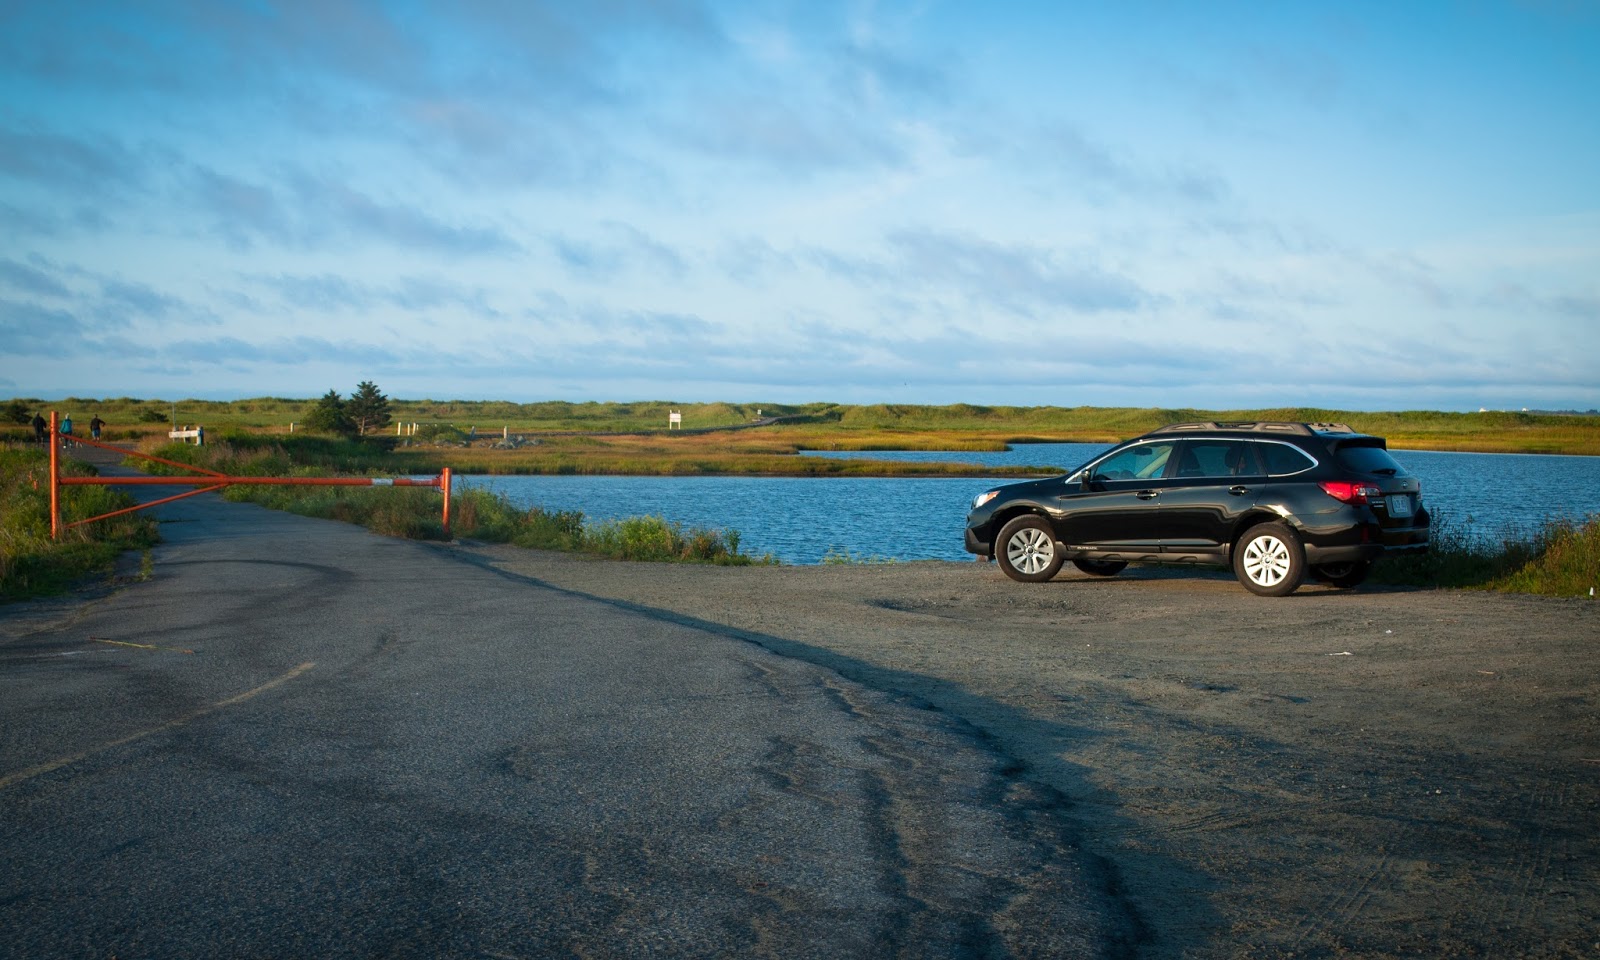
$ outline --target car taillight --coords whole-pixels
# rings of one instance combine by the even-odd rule
[[[1319,482],[1320,487],[1330,496],[1345,503],[1354,504],[1366,504],[1371,500],[1381,496],[1381,490],[1375,485],[1341,481]]]

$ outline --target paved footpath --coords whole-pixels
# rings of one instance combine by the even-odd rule
[[[163,530],[148,578],[79,598],[0,606],[0,957],[266,957],[1115,957],[1135,954],[1127,921],[1061,824],[1057,798],[1009,776],[1010,762],[960,724],[696,623],[608,603],[474,565],[445,548],[375,536],[353,526],[291,516],[206,495],[158,508]]]

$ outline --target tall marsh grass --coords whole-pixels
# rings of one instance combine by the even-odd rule
[[[51,540],[49,523],[48,454],[44,450],[0,446],[0,603],[64,592],[85,581],[111,572],[123,551],[151,546],[157,541],[155,522],[147,515],[131,514],[65,530],[61,540]],[[61,517],[65,524],[130,506],[134,501],[127,495],[103,486],[74,486],[61,489]],[[94,474],[92,467],[68,459],[62,466],[64,476],[86,476]]]
[[[1447,587],[1571,597],[1586,596],[1600,585],[1600,514],[1581,522],[1566,519],[1550,520],[1532,534],[1510,529],[1487,537],[1467,523],[1458,523],[1446,515],[1435,513],[1431,524],[1429,552],[1425,556],[1389,558],[1374,567],[1373,582],[1426,587]]]
[[[1516,569],[1498,578],[1492,587],[1505,592],[1529,593],[1559,596],[1594,596],[1600,592],[1600,515],[1581,525],[1567,523],[1547,525],[1541,533],[1530,556]]]

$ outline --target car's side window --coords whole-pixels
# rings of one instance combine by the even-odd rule
[[[1177,478],[1215,478],[1253,475],[1260,473],[1251,444],[1242,440],[1207,439],[1187,441],[1180,455]]]
[[[1133,480],[1145,480],[1161,477],[1177,443],[1170,441],[1137,444],[1114,453],[1094,466],[1091,479],[1098,481]]]
[[[1263,476],[1266,472],[1259,458],[1259,445],[1248,441],[1238,441],[1238,448],[1230,453],[1226,462],[1230,468],[1229,476]]]
[[[1302,451],[1292,446],[1282,443],[1256,443],[1268,476],[1284,476],[1302,472],[1315,466],[1315,461]]]

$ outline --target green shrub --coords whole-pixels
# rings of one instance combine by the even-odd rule
[[[462,443],[467,441],[468,437],[467,433],[451,424],[439,423],[427,423],[419,425],[415,434],[411,439],[419,441],[442,443]]]
[[[774,562],[770,557],[752,558],[739,553],[739,535],[732,531],[725,532],[694,528],[686,530],[679,524],[657,516],[646,516],[606,522],[585,530],[584,547],[586,551],[626,560],[691,562],[733,565]]]
[[[583,546],[585,535],[582,512],[572,511],[549,512],[535,506],[525,514],[519,527],[508,541],[519,547],[566,551],[580,550]]]

